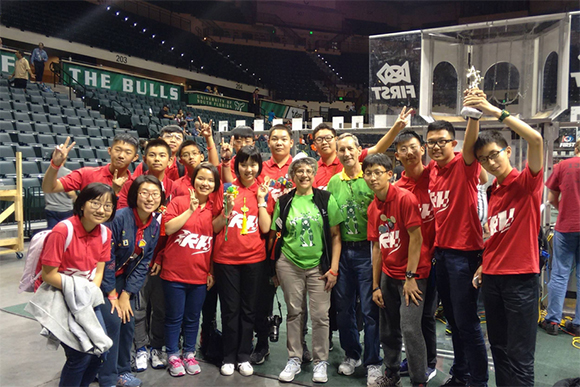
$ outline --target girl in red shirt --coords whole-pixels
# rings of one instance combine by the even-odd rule
[[[193,171],[192,182],[193,189],[189,189],[189,196],[179,196],[172,201],[167,210],[165,229],[168,236],[161,264],[161,275],[165,299],[165,340],[168,357],[170,376],[182,376],[186,373],[194,375],[202,371],[194,355],[200,314],[207,292],[214,284],[210,260],[213,241],[212,219],[220,213],[224,204],[212,202],[209,198],[210,194],[220,189],[220,180],[217,168],[208,162],[203,162]],[[179,337],[182,330],[184,338],[183,355],[179,353]]]
[[[62,289],[62,281],[61,276],[66,275],[85,277],[99,288],[103,277],[105,263],[110,260],[111,246],[111,231],[106,227],[107,238],[103,244],[103,230],[100,225],[113,219],[116,211],[116,195],[111,187],[102,183],[91,183],[81,191],[73,207],[73,217],[67,219],[73,224],[73,237],[66,250],[64,248],[68,233],[66,225],[62,222],[56,225],[46,238],[43,250],[40,257],[43,281],[56,288]],[[101,359],[96,355],[77,351],[62,343],[67,359],[61,373],[60,386],[88,386],[95,379],[101,364]],[[103,327],[104,323],[99,307],[94,311]]]
[[[257,295],[262,274],[263,262],[266,258],[266,254],[264,234],[268,233],[271,222],[265,198],[268,192],[266,184],[259,185],[256,181],[262,170],[262,160],[259,150],[253,146],[244,146],[236,154],[234,168],[237,178],[232,185],[239,193],[235,196],[231,193],[226,193],[227,203],[222,215],[213,220],[214,232],[219,233],[216,237],[214,260],[214,268],[221,306],[224,353],[224,363],[221,368],[221,373],[227,376],[232,375],[237,362],[239,372],[244,376],[253,375],[253,369],[250,360]]]

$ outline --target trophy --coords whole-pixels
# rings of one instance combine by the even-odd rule
[[[470,89],[477,88],[482,79],[480,75],[480,71],[476,70],[474,66],[471,66],[467,73],[467,79],[469,80],[469,84],[468,88]],[[483,112],[475,108],[469,107],[463,107],[460,114],[465,119],[471,118],[478,120],[482,116]]]

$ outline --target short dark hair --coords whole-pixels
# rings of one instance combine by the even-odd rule
[[[438,120],[440,121],[435,121],[429,124],[427,129],[427,133],[431,132],[432,131],[447,130],[450,134],[453,140],[454,138],[455,140],[455,130],[453,126],[450,122],[443,120]]]
[[[239,171],[239,164],[248,161],[246,160],[251,160],[257,162],[259,166],[258,172],[256,177],[260,175],[262,170],[262,159],[261,154],[258,148],[254,146],[243,146],[237,153],[235,159],[234,170],[237,177],[240,178]]]
[[[139,148],[139,140],[133,136],[127,133],[122,133],[114,136],[111,146],[119,142],[123,142],[133,146],[135,148],[135,152],[137,153]]]
[[[316,137],[316,135],[319,131],[324,129],[329,130],[333,133],[334,136],[336,136],[336,130],[329,125],[325,123],[321,123],[315,128],[312,134],[314,140]]]
[[[386,154],[382,153],[372,154],[367,156],[364,160],[362,166],[362,170],[365,171],[369,167],[373,165],[377,165],[382,166],[388,171],[393,171],[393,166],[392,161]]]
[[[24,56],[24,52],[21,50],[17,50],[16,52],[20,54],[22,56]]]
[[[231,131],[231,135],[236,139],[241,138],[247,138],[249,137],[254,138],[254,133],[253,129],[248,126],[238,126]]]
[[[112,187],[103,183],[95,182],[96,183],[91,183],[81,190],[74,204],[73,209],[73,214],[81,218],[83,217],[83,208],[86,203],[91,200],[96,199],[104,195],[110,195],[113,206],[113,210],[110,217],[106,222],[113,220],[116,212],[117,197]]]
[[[177,156],[181,157],[181,153],[184,148],[189,146],[193,146],[197,148],[200,153],[204,153],[203,152],[199,145],[193,140],[185,140],[180,146],[177,152]]]
[[[185,137],[184,134],[183,129],[181,128],[177,125],[167,125],[162,128],[160,132],[160,137],[167,133],[178,133]]]
[[[144,151],[144,156],[146,156],[148,152],[149,149],[153,147],[164,147],[168,150],[168,155],[171,156],[172,154],[171,149],[168,143],[162,139],[158,138],[159,139],[155,139],[148,141],[147,145]]]
[[[406,130],[402,132],[394,139],[395,148],[398,149],[399,144],[406,142],[414,138],[417,139],[420,145],[424,145],[422,139],[415,131],[411,130]]]
[[[492,143],[496,143],[502,148],[507,147],[508,145],[507,141],[499,131],[495,130],[487,130],[479,133],[478,137],[474,145],[474,155],[486,145]]]
[[[269,137],[271,137],[274,130],[283,130],[287,132],[291,139],[292,135],[291,129],[286,126],[287,125],[278,124],[273,126],[272,126],[269,132]]]
[[[201,162],[194,170],[192,176],[191,183],[193,187],[196,177],[198,173],[201,169],[207,169],[213,174],[215,185],[213,192],[217,192],[220,189],[221,183],[220,177],[218,169],[214,165],[209,162]]]
[[[146,183],[150,183],[156,185],[159,189],[161,194],[161,198],[160,205],[164,204],[166,199],[162,184],[155,176],[151,175],[140,175],[132,182],[127,195],[127,199],[128,207],[133,209],[137,207],[137,198],[139,189],[142,184]]]

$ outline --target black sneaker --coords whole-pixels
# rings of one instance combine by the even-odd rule
[[[250,363],[253,364],[257,365],[262,364],[265,362],[266,357],[268,357],[270,353],[269,348],[268,346],[257,346],[254,351],[250,356]]]
[[[456,386],[461,386],[463,387],[467,385],[467,382],[454,376],[451,376],[447,378],[441,386],[447,386],[451,387]]]
[[[550,322],[545,320],[541,320],[540,327],[543,329],[550,335],[558,335],[559,328],[559,324],[554,322]]]
[[[565,323],[565,327],[563,328],[567,329],[565,330],[571,333],[575,336],[580,336],[580,325],[575,324],[570,320],[566,320]]]
[[[303,351],[302,362],[304,363],[308,363],[313,361],[313,357],[306,343],[303,343]]]
[[[402,387],[402,383],[400,378],[398,379],[393,378],[395,377],[389,377],[385,375],[382,376],[376,379],[375,384],[376,387]]]

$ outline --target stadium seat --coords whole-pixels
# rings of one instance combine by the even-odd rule
[[[36,161],[22,161],[22,174],[26,176],[32,177],[40,175],[42,173],[39,171],[39,167]]]
[[[30,122],[30,117],[28,112],[24,113],[25,112],[13,112],[14,120],[22,122]]]
[[[101,128],[101,133],[102,137],[108,138],[112,140],[114,138],[115,134],[114,130],[109,128]]]
[[[34,113],[36,113],[45,114],[46,112],[44,106],[41,104],[37,104],[31,103],[29,107],[30,111]]]
[[[12,105],[12,109],[17,112],[29,112],[30,110],[28,106],[28,104],[19,102],[13,102]]]
[[[52,127],[52,131],[54,134],[65,135],[65,136],[68,135],[68,131],[65,125],[61,124],[53,124]]]
[[[0,101],[0,110],[8,111],[12,110],[12,106],[10,102],[11,101],[2,101],[4,100]]]
[[[14,119],[13,115],[11,111],[4,110],[0,110],[0,120],[12,121]]]
[[[22,133],[18,133],[18,143],[22,145],[29,145],[36,144],[37,142],[35,135],[32,133],[24,133],[20,132]]]
[[[15,128],[13,123],[10,119],[10,121],[1,121],[0,119],[0,131],[11,131],[15,130]],[[0,112],[1,114],[1,110]]]
[[[72,136],[77,146],[84,147],[90,147],[89,138],[85,136]]]
[[[90,115],[87,109],[81,108],[83,109],[76,109],[76,114],[78,117],[82,117],[89,118],[90,116]]]
[[[34,131],[30,123],[16,122],[16,130],[20,132],[28,132],[33,133]]]
[[[81,125],[86,126],[95,126],[94,120],[92,118],[88,118],[85,117],[81,118]]]
[[[48,113],[51,115],[58,115],[58,116],[62,115],[62,110],[60,107],[56,106],[48,106]]]
[[[52,134],[37,134],[37,140],[39,144],[44,145],[49,145],[53,148],[56,143],[55,140],[55,136]]]
[[[15,158],[15,155],[13,147],[9,145],[5,145],[8,143],[3,142],[4,145],[0,145],[0,159],[4,160],[8,159],[11,160]]]
[[[98,167],[101,165],[98,162],[94,161],[85,161],[84,163],[83,161],[83,166],[86,167]]]
[[[96,159],[93,149],[86,148],[82,148],[78,150],[80,158],[88,160],[92,160]]]
[[[56,124],[64,124],[64,120],[63,120],[62,116],[58,115],[52,115],[52,114],[48,116],[49,123]]]
[[[35,122],[44,123],[48,123],[48,115],[44,113],[40,114],[41,113],[32,113],[32,121]]]
[[[45,97],[45,101],[47,105],[52,106],[60,106],[57,99],[52,97]]]
[[[39,158],[39,157],[36,152],[34,147],[32,146],[26,145],[28,146],[18,145],[16,149],[17,152],[21,152],[22,153],[22,157],[27,159],[31,159],[33,160]]]
[[[70,160],[66,162],[65,166],[72,171],[75,170],[82,168],[82,166],[80,162],[75,160],[74,161],[70,161]]]
[[[64,99],[57,99],[59,106],[63,108],[73,108],[72,102],[70,100]]]
[[[71,126],[81,126],[81,122],[79,117],[69,116],[65,116],[68,125]]]
[[[107,120],[103,119],[95,119],[95,125],[101,128],[106,128],[107,126]]]
[[[105,145],[102,138],[89,137],[89,142],[92,147],[98,148],[102,147],[103,149],[105,146]]]
[[[83,101],[81,100],[72,100],[71,103],[72,107],[79,108],[83,108],[85,107]]]
[[[99,148],[101,149],[96,149],[96,153],[97,159],[106,160],[110,160],[110,155],[108,154],[108,150],[103,148]]]
[[[67,116],[68,117],[77,117],[76,112],[74,108],[63,108],[63,115]]]
[[[11,161],[4,160],[0,161],[0,177],[4,178],[7,177],[15,177],[16,175],[16,170],[14,161]]]
[[[75,137],[80,136],[86,136],[86,134],[83,128],[79,126],[70,126],[69,128],[69,132],[71,136]]]
[[[30,98],[30,102],[34,104],[45,104],[45,102],[44,98],[40,95],[31,95]]]

